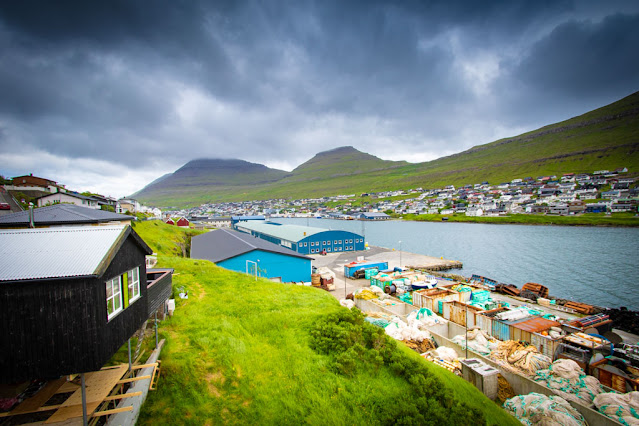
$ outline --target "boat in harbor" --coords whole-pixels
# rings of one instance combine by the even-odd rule
[[[438,279],[434,276],[430,275],[423,278],[426,278],[423,280],[412,282],[411,285],[413,290],[417,290],[430,289],[437,287]]]
[[[479,284],[483,285],[487,287],[492,291],[495,291],[496,287],[499,283],[495,280],[485,277],[474,274],[473,274],[470,279],[470,283],[473,284]]]

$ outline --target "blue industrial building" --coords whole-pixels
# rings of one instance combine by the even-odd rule
[[[294,251],[245,233],[224,229],[219,229],[193,237],[191,248],[191,258],[209,260],[226,269],[266,278],[283,282],[311,282],[311,258],[298,253]]]
[[[253,221],[237,222],[234,228],[240,231],[293,250],[302,254],[318,254],[324,251],[327,253],[334,252],[357,251],[365,249],[364,237],[352,232],[340,230],[331,230],[313,227],[294,225],[287,225],[270,222]]]
[[[251,220],[263,221],[265,220],[265,216],[261,215],[253,215],[249,216],[243,215],[245,216],[231,216],[231,227],[234,227],[236,223],[240,222],[241,221],[253,221]]]

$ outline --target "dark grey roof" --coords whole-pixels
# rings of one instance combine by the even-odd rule
[[[63,192],[64,195],[76,198],[83,200],[97,201],[96,199],[90,196],[86,196],[78,193],[72,192]],[[57,195],[59,193],[54,193],[50,194],[47,194],[36,198],[38,199],[45,198],[53,195]]]
[[[113,255],[128,237],[132,236],[146,254],[152,254],[151,250],[129,225],[117,225],[119,226],[61,227],[51,228],[0,230],[0,281],[30,280],[65,277],[101,276],[113,260]]]
[[[191,245],[191,258],[209,260],[216,263],[255,250],[259,250],[281,254],[311,260],[311,258],[292,250],[245,233],[231,230],[219,229],[193,237]]]
[[[103,210],[95,209],[69,204],[62,203],[33,209],[35,226],[78,224],[84,224],[103,223],[117,221],[134,220],[135,218],[131,216],[119,214]],[[25,227],[29,225],[29,210],[0,216],[0,227]]]

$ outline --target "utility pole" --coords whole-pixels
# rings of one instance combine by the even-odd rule
[[[465,356],[467,360],[468,358],[468,306],[469,305],[465,304],[465,331],[466,329],[465,336]]]

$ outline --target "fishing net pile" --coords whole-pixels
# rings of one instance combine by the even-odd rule
[[[555,393],[565,399],[588,405],[592,405],[594,398],[603,391],[601,384],[595,377],[586,375],[580,367],[575,361],[568,359],[559,359],[554,362],[546,369],[537,372],[533,380],[544,384],[548,387]]]
[[[426,339],[421,342],[414,341],[410,340],[405,340],[404,343],[408,347],[418,353],[421,354],[425,353],[435,348],[435,345],[431,339]]]
[[[535,346],[523,344],[519,342],[509,340],[498,344],[497,348],[492,350],[489,357],[494,360],[505,369],[519,374],[523,374],[529,376],[533,376],[537,370],[541,370],[547,368],[551,364],[551,360],[548,356],[541,354]]]
[[[504,404],[504,409],[513,415],[522,423],[526,425],[563,426],[584,426],[588,424],[580,413],[576,410],[564,399],[558,396],[548,396],[536,393],[531,393],[527,395],[520,395],[507,400]]]
[[[384,294],[382,290],[374,286],[370,286],[372,287],[358,289],[353,293],[354,298],[366,300],[376,299]]]
[[[503,376],[500,373],[498,376],[498,389],[497,400],[506,402],[505,401],[516,396],[513,388]]]
[[[412,311],[407,317],[407,321],[409,325],[416,325],[418,328],[423,329],[437,325],[449,323],[445,318],[439,316],[429,309],[425,308],[420,308],[422,309]]]
[[[594,399],[594,404],[600,412],[624,425],[630,425],[632,426],[639,425],[639,392],[634,391],[625,394],[609,393],[599,393]]]
[[[499,341],[495,339],[484,331],[479,329],[468,330],[468,348],[482,355],[488,355],[499,346]],[[454,336],[452,340],[455,344],[459,344],[464,350],[466,347],[466,334]]]
[[[386,313],[377,311],[367,312],[365,320],[370,323],[381,328],[384,328],[389,325],[392,321],[394,316]]]
[[[396,317],[390,322],[390,324],[384,328],[386,334],[397,340],[405,341],[410,340],[420,342],[424,340],[430,340],[431,336],[428,330],[420,328],[420,322],[414,322],[410,325]]]
[[[462,367],[458,357],[457,353],[454,349],[443,346],[441,346],[435,349],[432,349],[425,353],[421,354],[424,358],[437,365],[448,370],[461,377],[462,373],[461,369]]]

